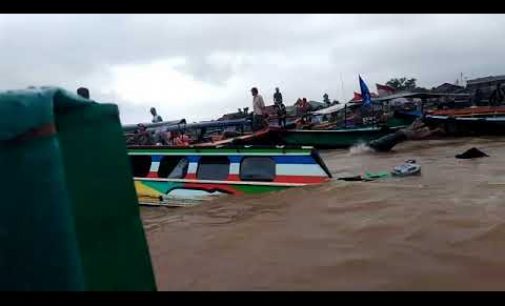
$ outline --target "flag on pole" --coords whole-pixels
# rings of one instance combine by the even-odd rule
[[[361,77],[362,76],[359,76],[359,80],[360,84],[361,94],[363,102],[363,106],[370,106],[372,102],[370,93],[368,88],[366,84]]]
[[[385,96],[393,94],[395,91],[396,90],[392,87],[387,85],[376,84],[378,94],[380,95],[378,96]]]
[[[352,102],[357,102],[362,100],[362,98],[361,94],[360,94],[356,92],[352,93],[354,94],[353,98],[349,101]]]

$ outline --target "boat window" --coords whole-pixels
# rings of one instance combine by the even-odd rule
[[[157,173],[159,178],[166,178],[181,179],[185,177],[187,173],[189,163],[186,157],[180,156],[165,156],[161,159]]]
[[[149,173],[151,165],[151,160],[152,162],[151,156],[147,155],[130,155],[130,163],[132,171],[134,177],[146,177]]]
[[[228,157],[224,156],[204,156],[200,158],[197,173],[197,178],[203,180],[226,180],[228,176],[229,172],[230,164]]]
[[[274,181],[276,174],[276,166],[275,162],[272,158],[268,157],[245,157],[242,161],[240,167],[240,179],[244,181]]]

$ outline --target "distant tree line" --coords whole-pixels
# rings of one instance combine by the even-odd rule
[[[416,81],[418,81],[414,78],[407,79],[406,77],[401,77],[403,78],[393,78],[387,82],[386,81],[386,85],[387,85],[394,88],[399,91],[406,90],[411,90],[415,88],[416,88]]]

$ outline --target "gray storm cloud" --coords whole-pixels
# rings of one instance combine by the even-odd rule
[[[288,99],[295,101],[300,95],[319,100],[325,91],[335,98],[350,98],[353,90],[358,90],[357,74],[362,74],[371,88],[393,77],[409,76],[417,78],[420,85],[428,87],[455,80],[460,73],[473,77],[505,73],[505,64],[503,59],[505,19],[502,15],[246,15],[4,15],[0,17],[0,44],[2,48],[0,59],[0,89],[23,88],[32,85],[56,85],[71,89],[84,85],[90,87],[97,97],[116,101],[122,108],[123,121],[139,121],[141,106],[114,94],[112,68],[124,65],[142,65],[170,58],[183,58],[184,62],[173,66],[176,70],[198,81],[214,86],[227,94],[219,100],[209,96],[209,106],[218,103],[223,106],[204,110],[200,107],[189,114],[181,114],[182,110],[171,106],[171,114],[176,117],[209,118],[219,116],[218,111],[233,111],[250,103],[248,89],[254,85],[264,89],[264,95],[269,97],[275,86],[280,86]],[[342,89],[341,75],[344,82],[344,93]]]

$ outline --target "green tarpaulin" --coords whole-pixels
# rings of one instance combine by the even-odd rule
[[[156,290],[155,282],[146,241],[143,230],[118,113],[117,105],[96,103],[57,88],[42,88],[17,91],[0,92],[0,189],[1,193],[0,236],[0,290]]]

